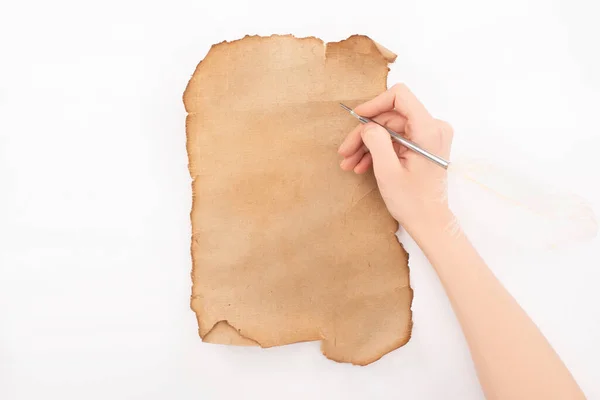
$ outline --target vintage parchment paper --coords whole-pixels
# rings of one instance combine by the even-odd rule
[[[396,239],[397,224],[387,212],[371,173],[361,176],[341,171],[336,150],[346,134],[356,125],[356,121],[339,107],[339,101],[353,106],[385,90],[389,63],[396,57],[365,36],[353,36],[338,43],[325,43],[316,38],[296,38],[292,36],[248,37],[214,45],[195,71],[184,94],[189,168],[193,183],[192,232],[193,284],[191,305],[197,316],[200,335],[205,342],[269,347],[304,341],[322,340],[322,351],[330,359],[364,365],[405,344],[410,338],[412,291],[410,287],[406,253]]]

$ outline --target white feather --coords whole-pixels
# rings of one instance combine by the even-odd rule
[[[488,233],[505,242],[524,248],[548,248],[579,241],[592,239],[598,233],[598,224],[593,210],[585,200],[575,195],[561,192],[551,186],[534,181],[522,173],[516,173],[481,160],[467,159],[460,159],[451,163],[448,172],[448,187],[450,204],[461,226],[467,231]]]

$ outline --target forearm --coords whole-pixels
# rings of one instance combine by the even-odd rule
[[[453,228],[453,215],[445,209],[427,213],[427,220],[407,226],[407,230],[423,250],[438,274],[463,330],[471,352],[481,384],[488,399],[542,399],[585,398],[568,371],[542,334],[514,299],[496,278],[462,232]]]

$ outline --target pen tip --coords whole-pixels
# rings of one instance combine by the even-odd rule
[[[345,109],[347,111],[352,112],[352,109],[342,103],[339,103],[341,107]]]

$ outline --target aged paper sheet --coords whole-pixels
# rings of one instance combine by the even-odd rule
[[[247,37],[240,40],[214,45],[195,71],[184,94],[189,168],[193,183],[192,232],[193,284],[191,306],[197,316],[200,335],[205,342],[269,347],[304,341],[322,341],[322,352],[330,359],[364,365],[405,344],[410,338],[412,291],[410,287],[407,255],[395,237],[397,224],[387,212],[371,173],[359,176],[341,171],[336,150],[346,134],[355,126],[356,121],[339,107],[339,101],[353,106],[385,90],[389,63],[396,57],[365,36],[353,36],[340,42],[327,44],[316,38],[296,38],[291,36]]]

